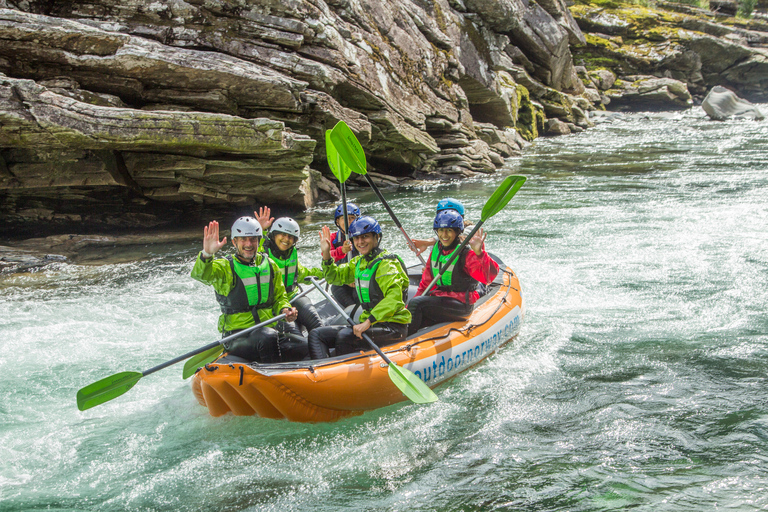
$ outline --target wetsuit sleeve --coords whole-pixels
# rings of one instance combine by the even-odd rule
[[[403,290],[408,288],[409,282],[408,277],[396,262],[384,259],[379,265],[376,271],[376,281],[383,294],[384,298],[371,310],[370,315],[372,322],[383,322],[410,323],[411,319],[411,314],[405,307],[403,300]]]
[[[465,260],[465,270],[469,276],[484,284],[488,284],[494,280],[498,274],[499,270],[499,265],[488,255],[484,245],[480,256],[476,255],[474,251],[470,249]]]
[[[312,277],[323,278],[323,268],[307,268],[299,263],[297,273],[297,281],[301,282],[305,281],[308,277]]]
[[[355,266],[357,259],[362,256],[357,256],[348,263],[338,265],[334,262],[324,261],[322,269],[323,271],[323,276],[329,284],[336,285],[342,285],[354,283]]]
[[[233,278],[229,260],[223,258],[203,260],[200,252],[191,272],[191,277],[200,282],[212,286],[217,293],[225,296],[229,294],[233,286]]]

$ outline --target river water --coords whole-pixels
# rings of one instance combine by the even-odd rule
[[[149,249],[145,260],[96,266],[60,265],[41,272],[0,277],[0,510],[136,511],[209,510],[410,510],[433,511],[506,510],[754,510],[768,508],[768,168],[768,122],[740,121],[710,122],[699,108],[684,113],[619,116],[579,135],[537,140],[521,157],[510,161],[507,170],[530,178],[505,209],[487,222],[487,246],[519,274],[528,308],[521,334],[492,357],[436,390],[440,400],[430,406],[404,403],[331,424],[301,424],[247,417],[212,417],[197,403],[179,364],[143,378],[126,394],[85,412],[77,411],[74,394],[84,385],[121,371],[142,371],[215,340],[216,308],[212,291],[188,277],[199,243]],[[503,173],[486,179],[387,194],[412,237],[429,237],[435,201],[448,195],[464,200],[468,219],[477,221],[484,202],[503,178]],[[330,206],[309,213],[303,221],[302,260],[306,266],[318,264],[316,230],[330,219]],[[350,191],[351,198],[384,222],[385,244],[415,262],[370,191]]]

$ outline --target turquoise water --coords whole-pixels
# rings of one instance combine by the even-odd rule
[[[210,417],[194,398],[179,364],[145,377],[127,394],[83,413],[76,409],[75,394],[80,387],[116,372],[145,370],[215,340],[216,307],[211,290],[188,277],[198,244],[157,250],[143,261],[99,266],[58,265],[43,272],[0,277],[0,460],[0,510],[392,510],[452,511],[485,510],[755,510],[768,508],[768,232],[768,122],[710,122],[698,108],[682,114],[624,115],[579,135],[537,141],[507,169],[530,178],[508,207],[487,223],[489,247],[520,275],[528,309],[521,334],[494,356],[436,390],[441,401],[430,405],[401,404],[331,424],[307,425],[255,418]],[[473,221],[503,175],[387,195],[412,237],[429,237],[434,203],[445,195],[463,199]],[[320,208],[303,219],[302,262],[318,264],[316,230],[330,217],[330,208]],[[367,212],[387,219],[374,196],[367,191],[349,191]],[[385,220],[385,243],[413,261],[392,223]]]

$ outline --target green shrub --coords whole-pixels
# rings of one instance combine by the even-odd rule
[[[747,18],[751,18],[753,12],[756,5],[756,0],[740,0],[737,15],[741,17]]]

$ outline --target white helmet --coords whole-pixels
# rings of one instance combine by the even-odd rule
[[[259,223],[254,217],[244,216],[235,221],[232,227],[231,234],[231,238],[242,237],[262,237],[262,229]]]
[[[289,217],[282,217],[274,221],[271,228],[271,233],[282,233],[294,236],[294,237],[299,238],[300,234],[300,228],[297,222],[293,219]]]

